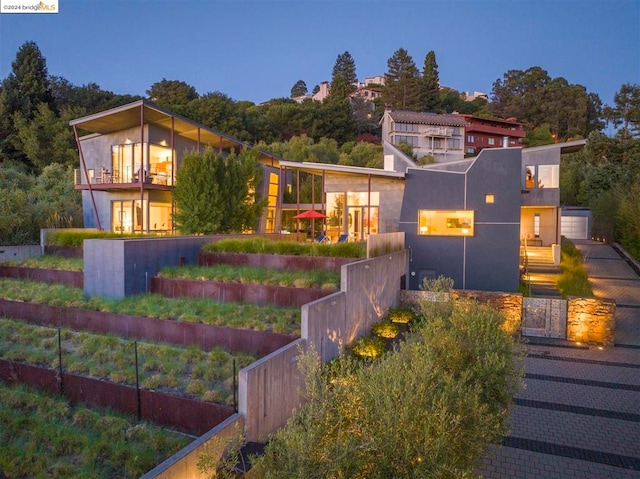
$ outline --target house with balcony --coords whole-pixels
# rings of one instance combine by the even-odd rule
[[[465,130],[468,125],[464,119],[452,114],[442,114],[396,110],[386,109],[380,121],[382,132],[382,140],[397,146],[403,143],[408,144],[412,149],[414,157],[419,161],[423,157],[431,157],[439,163],[462,160],[464,156],[464,144]]]
[[[80,154],[80,168],[75,171],[74,187],[82,192],[84,227],[123,233],[167,233],[175,230],[172,220],[174,211],[173,192],[176,182],[176,175],[186,154],[212,148],[224,156],[233,151],[238,152],[251,145],[187,119],[144,100],[135,102],[71,121]],[[257,192],[269,201],[255,231],[276,232],[276,210],[281,199],[278,195],[279,171],[277,165],[279,158],[260,151],[259,160],[263,169],[262,181]]]
[[[513,118],[506,119],[490,118],[481,117],[469,114],[453,114],[464,120],[467,124],[464,140],[464,152],[466,156],[474,156],[479,154],[483,149],[488,148],[515,147],[522,146],[522,140],[526,136],[524,128],[525,124],[517,121]]]
[[[282,204],[285,180],[303,172],[321,180],[323,194],[304,207],[325,213],[323,229],[333,241],[345,236],[351,241],[361,241],[376,233],[404,232],[410,261],[405,283],[407,288],[418,289],[425,279],[444,275],[453,278],[455,288],[515,292],[519,283],[520,247],[525,244],[558,250],[560,241],[559,168],[561,154],[577,152],[586,142],[581,140],[526,149],[514,147],[484,149],[475,157],[422,165],[406,155],[391,142],[383,140],[384,168],[379,169],[317,163],[287,161],[262,152],[259,157],[264,173],[257,194],[269,202],[255,232],[279,233],[284,210],[293,206]],[[85,226],[126,233],[173,231],[173,187],[185,153],[213,148],[225,155],[251,146],[158,107],[144,100],[71,121],[79,147],[81,167],[76,173],[76,188],[82,191]],[[452,119],[446,118],[425,125],[455,129]],[[401,119],[412,119],[399,113],[391,131],[403,131]]]

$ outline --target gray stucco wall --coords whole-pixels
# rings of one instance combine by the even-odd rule
[[[484,150],[465,173],[459,173],[422,169],[410,169],[407,173],[404,199],[401,217],[400,230],[405,232],[407,247],[411,250],[408,283],[408,289],[419,289],[423,275],[427,273],[437,276],[443,275],[454,279],[454,288],[502,291],[516,291],[519,280],[520,194],[521,149],[510,148]],[[426,236],[418,235],[418,213],[419,209],[436,210],[473,210],[475,224],[473,237]],[[485,197],[488,193],[494,195],[495,203],[486,203]]]

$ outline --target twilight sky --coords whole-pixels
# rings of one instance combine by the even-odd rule
[[[535,65],[544,68],[552,78],[563,77],[599,95],[604,104],[612,104],[613,95],[623,83],[640,83],[640,0],[234,0],[59,0],[59,14],[0,14],[0,79],[7,78],[17,50],[26,41],[35,41],[45,57],[50,75],[62,76],[77,86],[91,82],[116,93],[144,95],[152,84],[162,79],[181,80],[195,87],[199,94],[220,91],[237,100],[247,100],[257,103],[276,97],[288,97],[293,83],[302,78],[310,90],[322,81],[329,80],[337,55],[347,50],[354,58],[359,79],[387,72],[387,60],[401,47],[407,50],[421,71],[427,51],[435,50],[441,84],[458,90],[491,92],[493,82],[510,69],[524,70]]]

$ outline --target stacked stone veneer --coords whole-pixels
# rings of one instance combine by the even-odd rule
[[[505,329],[510,332],[519,332],[521,327],[523,303],[523,299],[522,294],[496,292],[490,292],[470,290],[454,290],[452,293],[454,299],[471,299],[488,305],[503,313],[506,319],[505,325]],[[443,300],[438,296],[443,294],[425,291],[407,290],[402,290],[400,297],[400,306],[412,308],[419,307],[420,301],[425,301]]]
[[[558,303],[562,303],[563,307],[566,311],[566,330],[561,337],[571,341],[590,343],[611,347],[614,343],[615,329],[615,301],[607,299],[583,298],[572,298],[564,300],[537,298],[538,300],[553,302],[557,309]],[[521,294],[510,293],[461,290],[452,291],[454,298],[460,299],[464,298],[471,299],[488,304],[503,313],[506,318],[505,329],[511,332],[521,332],[523,314],[524,300]],[[437,293],[422,291],[416,291],[402,290],[400,296],[400,306],[414,308],[419,306],[420,301],[432,301],[437,300]]]
[[[608,299],[580,298],[571,298],[567,300],[567,340],[600,344],[604,346],[610,347],[614,345],[615,333],[615,301]]]

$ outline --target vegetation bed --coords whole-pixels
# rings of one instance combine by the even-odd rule
[[[76,247],[82,247],[83,241],[86,239],[112,239],[135,238],[140,238],[144,236],[152,236],[154,235],[128,234],[123,234],[104,231],[62,231],[49,232],[46,237],[46,246],[53,246]]]
[[[206,352],[194,346],[184,348],[138,341],[138,364],[140,387],[209,402],[233,405],[233,359],[238,370],[255,361],[257,357],[247,354],[231,354],[219,348]],[[136,385],[134,342],[121,339],[115,336],[74,332],[63,329],[60,334],[61,339],[63,371],[132,386]],[[58,341],[58,331],[53,328],[31,325],[8,319],[0,319],[0,357],[10,360],[50,368],[59,368]]]
[[[262,238],[252,238],[250,239],[233,239],[223,240],[207,244],[202,247],[202,252],[217,253],[237,253],[260,254],[274,254],[283,255],[306,256],[348,257],[362,258],[366,256],[366,243],[347,242],[336,244],[312,243],[302,243],[291,241],[275,241]]]
[[[38,477],[62,478],[77,477],[105,478],[124,477],[139,477],[158,464],[190,443],[192,438],[172,432],[146,422],[137,422],[121,414],[80,405],[72,406],[65,401],[23,387],[9,386],[0,383],[0,447],[0,471],[7,477],[15,478]]]
[[[190,279],[209,281],[232,281],[242,283],[304,288],[338,289],[340,280],[340,273],[324,270],[316,270],[312,271],[302,270],[281,270],[269,268],[263,268],[244,266],[234,266],[221,264],[210,266],[200,266],[166,267],[161,270],[158,276],[167,278]]]
[[[121,300],[111,300],[101,297],[86,298],[82,289],[55,284],[47,284],[31,281],[22,281],[0,278],[0,296],[7,299],[61,307],[74,308],[171,320],[200,323],[204,324],[289,334],[299,334],[301,321],[300,308],[281,308],[270,306],[258,306],[253,304],[216,302],[205,299],[184,298],[170,299],[161,296],[149,294],[127,297]]]
[[[27,258],[19,260],[12,260],[0,262],[0,265],[7,266],[48,269],[72,271],[83,271],[83,258],[71,258],[48,254],[38,257]]]
[[[583,263],[581,253],[569,239],[562,237],[561,244],[561,261],[560,265],[562,272],[556,281],[564,299],[568,296],[594,297],[593,291],[589,282],[586,268]]]

